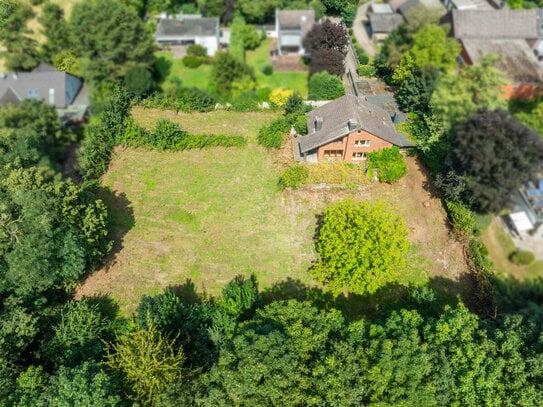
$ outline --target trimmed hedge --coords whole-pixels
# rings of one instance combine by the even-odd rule
[[[296,189],[300,187],[307,179],[309,174],[307,168],[303,165],[299,164],[295,164],[285,170],[281,175],[278,182],[280,187],[285,188],[291,188]]]
[[[182,88],[178,90],[173,94],[169,95],[165,95],[161,93],[156,93],[141,101],[140,105],[147,108],[155,108],[165,110],[170,110],[188,112],[208,112],[214,110],[217,100],[213,95],[195,87],[188,88]]]
[[[190,55],[186,55],[188,56],[183,57],[182,61],[185,66],[190,69],[194,69],[197,68],[202,65],[203,61],[204,60],[200,57]]]
[[[273,74],[274,70],[273,65],[266,63],[267,64],[263,64],[260,68],[260,70],[264,75],[269,76]]]
[[[344,95],[345,92],[342,81],[338,76],[332,75],[325,71],[313,74],[309,80],[309,91],[308,100],[332,100]]]
[[[517,265],[524,265],[526,266],[531,264],[535,261],[535,257],[533,252],[529,251],[520,251],[518,250],[514,252],[509,256],[509,260],[513,263]]]

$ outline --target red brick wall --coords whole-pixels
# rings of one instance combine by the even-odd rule
[[[500,96],[504,99],[518,98],[525,99],[531,99],[540,96],[542,92],[539,85],[534,83],[522,83],[518,84],[510,83],[512,84],[502,85],[503,92]]]
[[[392,144],[365,131],[355,131],[342,138],[331,142],[318,148],[318,161],[343,160],[347,162],[359,162],[364,160],[353,158],[353,153],[360,152],[364,152],[366,153],[393,146]],[[327,157],[325,153],[327,151],[339,151],[339,150],[343,151],[340,157]],[[365,140],[369,140],[370,142],[369,146],[355,146],[356,141],[362,141]]]

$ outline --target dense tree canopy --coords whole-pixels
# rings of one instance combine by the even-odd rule
[[[372,205],[366,202],[338,201],[326,209],[323,215],[322,222],[318,230],[317,249],[319,260],[313,267],[313,275],[334,290],[340,291],[345,289],[356,294],[372,293],[384,286],[393,279],[405,264],[404,257],[410,244],[407,238],[408,231],[402,219],[389,210],[383,203]]]
[[[310,56],[310,75],[325,70],[334,75],[342,75],[344,72],[344,61],[347,51],[346,47],[348,42],[348,38],[346,30],[340,25],[336,24],[329,20],[326,20],[320,24],[315,24],[311,30],[306,34],[303,40],[303,45],[306,51]]]
[[[461,125],[455,134],[452,143],[452,148],[448,157],[449,167],[466,182],[467,190],[464,199],[473,202],[476,208],[485,212],[498,212],[507,207],[512,195],[523,183],[528,181],[537,164],[543,160],[543,141],[536,133],[521,124],[503,109],[493,111],[483,111],[474,115]]]
[[[28,71],[35,67],[39,62],[37,47],[37,42],[31,37],[32,31],[28,27],[28,21],[34,17],[34,13],[32,9],[27,3],[13,0],[0,0],[0,45],[2,49],[0,51],[0,57],[4,59],[5,66],[8,70],[19,71]]]
[[[149,30],[138,17],[133,10],[114,0],[97,0],[93,2],[80,2],[75,5],[70,18],[69,24],[76,50],[80,56],[84,58],[84,66],[85,78],[97,83],[102,80],[109,80],[121,77],[132,67],[139,65],[146,67],[151,67],[154,61],[154,45]]]
[[[42,27],[41,31],[46,38],[45,42],[41,45],[41,53],[43,58],[49,62],[53,62],[55,56],[64,51],[68,51],[72,48],[71,44],[70,31],[68,24],[64,17],[64,10],[57,4],[47,1],[43,5],[39,21]]]

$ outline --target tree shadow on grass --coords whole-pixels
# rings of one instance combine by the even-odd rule
[[[171,285],[166,288],[170,290],[183,302],[189,304],[201,304],[208,297],[205,292],[199,293],[193,281],[189,278],[187,278],[184,283],[176,285]]]
[[[476,299],[473,289],[473,283],[467,274],[457,281],[441,277],[433,277],[425,286],[407,286],[396,283],[391,283],[371,294],[360,295],[349,293],[343,293],[335,294],[321,287],[306,284],[298,280],[288,278],[273,285],[262,292],[265,305],[277,300],[287,300],[310,301],[320,309],[337,309],[349,320],[357,320],[362,318],[373,319],[386,315],[395,310],[406,309],[417,309],[420,313],[430,316],[438,316],[446,305],[454,305],[461,301],[473,312],[484,315],[486,311]]]
[[[132,229],[135,224],[135,219],[131,201],[128,200],[125,193],[119,193],[108,188],[101,188],[99,192],[99,196],[105,203],[108,209],[108,236],[112,241],[112,248],[104,260],[105,269],[109,269],[115,262],[116,255],[122,250],[124,237],[128,231]]]
[[[86,297],[86,296],[82,298],[86,300],[91,304],[96,305],[100,311],[102,315],[106,317],[111,320],[115,320],[119,315],[119,307],[117,303],[110,297],[106,294],[97,294],[92,296]]]

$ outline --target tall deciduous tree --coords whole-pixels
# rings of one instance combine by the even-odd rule
[[[314,25],[312,29],[307,33],[303,40],[303,45],[307,53],[311,54],[310,70],[310,74],[325,70],[334,75],[342,75],[344,72],[344,61],[347,50],[348,37],[345,28],[326,19],[323,23]]]
[[[235,90],[249,90],[254,88],[254,84],[255,77],[251,67],[232,56],[228,53],[218,53],[214,59],[212,70],[212,81],[211,86],[213,90],[222,95],[229,95]]]
[[[4,58],[5,65],[7,69],[17,71],[23,71],[30,70],[36,66],[39,62],[36,41],[31,37],[32,31],[27,26],[30,19],[34,17],[34,13],[28,4],[11,0],[0,0],[0,45],[4,48],[0,53],[0,57]]]
[[[49,1],[43,4],[41,15],[38,19],[42,27],[41,32],[45,35],[46,40],[41,47],[41,53],[47,62],[53,62],[53,57],[60,53],[71,49],[70,32],[68,25],[64,17],[64,10],[58,5]]]
[[[513,194],[523,183],[528,181],[533,173],[534,167],[543,160],[543,142],[537,133],[522,125],[507,112],[503,110],[479,112],[468,119],[458,130],[454,136],[451,150],[448,157],[449,167],[453,170],[466,182],[468,190],[465,196],[466,200],[471,200],[477,209],[484,212],[498,212],[507,207]]]
[[[75,5],[70,20],[70,27],[77,50],[85,60],[85,77],[95,82],[106,79],[114,79],[122,76],[132,67],[137,65],[151,67],[154,60],[154,45],[149,31],[133,10],[114,0],[97,0],[93,2],[81,2]]]
[[[493,66],[496,61],[495,57],[486,57],[480,65],[468,65],[463,67],[459,73],[451,73],[441,77],[431,99],[432,111],[440,117],[446,131],[452,129],[468,117],[482,109],[506,108],[506,101],[500,97],[502,93],[502,86],[506,81],[503,73]]]
[[[337,292],[345,289],[358,294],[372,293],[392,281],[399,271],[405,264],[404,256],[408,249],[410,244],[407,239],[408,231],[402,219],[387,208],[382,202],[372,205],[366,202],[339,201],[327,208],[323,214],[322,223],[317,232],[317,251],[319,255],[319,260],[312,269],[314,276]]]

